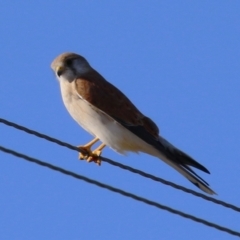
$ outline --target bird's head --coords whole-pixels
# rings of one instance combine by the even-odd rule
[[[54,71],[56,75],[59,80],[63,78],[69,81],[72,81],[78,77],[79,77],[92,69],[91,67],[85,58],[77,54],[73,53],[64,53],[55,58],[51,65],[52,70]]]

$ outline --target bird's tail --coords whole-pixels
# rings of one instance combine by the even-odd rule
[[[209,194],[216,194],[211,188],[210,190],[208,183],[205,181],[192,170],[189,166],[191,166],[203,171],[207,173],[210,173],[206,168],[197,162],[189,156],[180,150],[175,147],[166,140],[163,138],[161,136],[156,147],[156,144],[155,146],[159,152],[158,157],[176,170],[180,173],[196,186],[199,188],[203,191]]]

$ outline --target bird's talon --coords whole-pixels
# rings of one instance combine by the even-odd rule
[[[92,152],[90,156],[88,156],[87,160],[86,158],[87,162],[94,162],[98,165],[100,166],[101,165],[100,154],[101,156],[101,151],[97,150],[96,150]]]
[[[79,158],[80,160],[84,160],[88,158],[91,154],[91,152],[90,148],[82,146],[78,146],[78,147],[82,152],[79,153]]]
[[[84,160],[85,156],[81,153],[79,153],[79,158],[80,160]]]
[[[79,159],[82,160],[87,160],[87,162],[95,162],[96,164],[100,166],[101,164],[100,156],[104,147],[107,145],[103,144],[102,144],[97,148],[93,151],[91,151],[91,148],[93,144],[97,141],[98,141],[98,138],[96,138],[89,143],[83,146],[78,146],[79,150],[80,148]]]

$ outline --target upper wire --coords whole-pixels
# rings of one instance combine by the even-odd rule
[[[114,161],[110,159],[104,157],[100,157],[100,159],[104,162],[106,162],[112,165],[131,172],[152,180],[156,181],[187,193],[191,194],[195,196],[214,203],[220,205],[238,212],[240,212],[240,207],[238,207],[234,205],[214,198],[184,187],[169,181],[163,179],[142,171],[123,164]],[[5,119],[0,118],[0,123],[2,123],[6,125],[33,135],[51,142],[55,143],[59,145],[76,151],[85,154],[84,150],[77,148],[77,147],[65,142],[61,141],[57,139],[41,133],[9,121]]]

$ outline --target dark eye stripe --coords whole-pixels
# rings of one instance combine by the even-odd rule
[[[65,62],[65,63],[68,67],[72,66],[72,59],[67,59]]]

